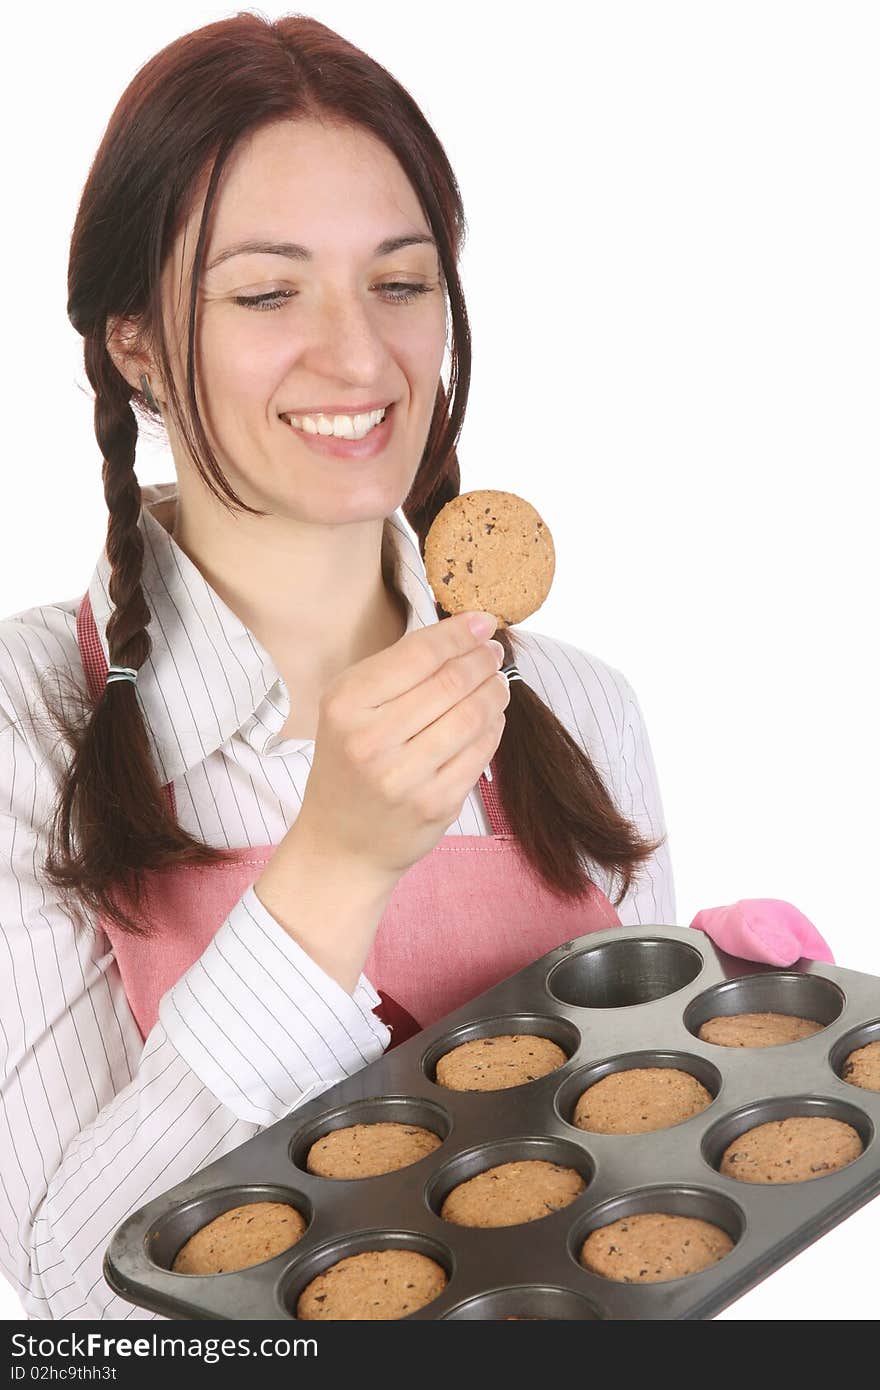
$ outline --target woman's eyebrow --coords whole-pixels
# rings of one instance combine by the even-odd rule
[[[287,242],[272,242],[265,240],[250,240],[234,244],[218,253],[207,266],[206,270],[211,270],[221,263],[235,256],[245,254],[274,254],[301,261],[312,260],[312,252],[307,248],[299,244]],[[379,243],[373,252],[374,258],[391,254],[407,246],[425,244],[433,246],[437,249],[435,240],[431,235],[416,233],[410,233],[390,237]]]

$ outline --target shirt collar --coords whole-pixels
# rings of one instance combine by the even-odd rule
[[[290,692],[266,649],[219,596],[153,513],[177,494],[177,482],[142,487],[142,507],[138,522],[144,545],[142,588],[153,617],[149,627],[152,653],[139,672],[136,688],[163,782],[171,781],[194,767],[241,729],[260,754],[284,753],[303,746],[308,740],[283,740],[278,733],[290,714]],[[384,544],[393,563],[396,585],[408,606],[407,632],[439,621],[415,533],[399,509],[385,520]],[[109,664],[106,626],[114,606],[109,597],[110,564],[104,548],[88,588],[99,641]]]

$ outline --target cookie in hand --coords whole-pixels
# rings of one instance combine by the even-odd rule
[[[513,493],[495,490],[478,490],[459,495],[444,506],[435,519],[425,541],[425,564],[427,576],[436,600],[449,615],[478,609],[495,615],[501,628],[521,621],[540,608],[550,590],[555,569],[555,550],[549,529],[532,505]]]

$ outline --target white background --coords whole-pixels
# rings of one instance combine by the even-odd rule
[[[880,195],[880,14],[875,3],[767,0],[520,4],[445,0],[441,8],[404,0],[316,0],[309,11],[375,56],[409,88],[437,129],[459,177],[471,229],[462,271],[475,335],[471,401],[461,446],[462,490],[499,487],[528,497],[551,526],[559,560],[552,594],[528,626],[571,642],[623,671],[638,693],[653,745],[670,833],[682,925],[700,908],[758,895],[793,900],[828,936],[840,965],[880,975],[880,923],[875,884],[878,831],[877,521]],[[73,7],[14,8],[4,23],[10,61],[3,86],[7,215],[2,223],[6,448],[0,521],[0,614],[83,593],[103,544],[107,519],[80,342],[65,316],[68,241],[83,180],[112,108],[136,69],[167,41],[235,10],[188,0],[131,6],[88,0]],[[875,1318],[880,1204],[875,1201],[722,1314],[729,1319]],[[171,455],[139,453],[141,483],[173,479]],[[2,1285],[0,1315],[19,1316],[17,1303]]]

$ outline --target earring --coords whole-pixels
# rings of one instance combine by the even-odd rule
[[[149,380],[146,374],[141,374],[140,379],[141,389],[151,409],[161,414],[160,406],[157,402],[150,386]]]

